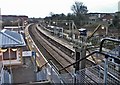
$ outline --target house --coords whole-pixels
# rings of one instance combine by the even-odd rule
[[[113,18],[115,15],[115,13],[89,13],[87,14],[89,18],[89,19],[88,23],[92,24],[93,23],[97,23],[95,22],[100,23],[102,22],[105,21],[103,22],[107,21],[108,23],[112,23]]]
[[[22,35],[16,32],[11,31],[6,29],[2,29],[4,30],[0,31],[0,61],[2,61],[4,65],[7,65],[5,66],[10,65],[15,65],[22,64],[22,47],[24,47],[26,45]]]
[[[114,16],[110,15],[105,15],[105,16],[101,18],[103,22],[107,22],[108,24],[112,24],[112,23]]]

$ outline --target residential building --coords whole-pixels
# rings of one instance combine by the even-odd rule
[[[112,24],[113,18],[115,18],[111,15],[105,15],[105,16],[101,18],[103,22],[107,22],[107,24]]]
[[[21,26],[25,25],[25,24],[28,20],[28,16],[22,15],[16,16],[18,15],[2,15],[1,14],[2,18],[3,23],[2,23],[4,28],[4,26]]]
[[[92,24],[97,22],[97,23],[105,21],[107,21],[108,23],[112,23],[112,20],[115,15],[115,13],[88,13],[89,20],[88,23]]]

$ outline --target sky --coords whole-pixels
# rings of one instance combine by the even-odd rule
[[[118,11],[118,3],[120,0],[0,0],[0,4],[1,12],[2,15],[27,15],[29,17],[34,17],[39,18],[39,17],[43,18],[47,16],[50,16],[50,12],[54,13],[55,14],[59,14],[63,13],[65,14],[72,13],[71,7],[74,3],[75,1],[82,2],[83,2],[84,5],[87,6],[88,12],[91,13],[91,12],[93,13],[97,12],[106,13],[114,13]]]

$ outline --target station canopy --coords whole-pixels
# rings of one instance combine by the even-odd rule
[[[26,45],[24,39],[22,35],[16,32],[7,30],[8,29],[4,29],[0,31],[0,48],[5,48],[14,47],[18,47],[25,46]]]

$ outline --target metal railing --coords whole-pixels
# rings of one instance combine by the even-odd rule
[[[51,81],[52,83],[56,84],[60,83],[63,84],[67,84],[71,83],[72,85],[75,84],[79,84],[77,83],[81,84],[85,83],[94,84],[92,83],[96,84],[100,84],[101,83],[105,85],[111,83],[115,84],[119,84],[120,82],[120,65],[109,61],[108,62],[109,58],[118,59],[116,60],[120,61],[120,58],[115,55],[111,55],[111,53],[102,52],[102,48],[104,43],[104,41],[109,40],[115,42],[120,43],[120,41],[118,40],[107,38],[106,38],[102,40],[100,45],[100,49],[99,51],[95,51],[89,54],[83,58],[78,60],[75,62],[69,65],[64,68],[63,68],[60,70],[59,71],[57,67],[56,69],[56,67],[52,62],[51,64],[53,65],[51,65],[48,63],[43,66],[42,69],[44,66],[48,68],[46,68],[47,79]],[[84,60],[95,53],[100,54],[104,56],[105,56],[105,58],[104,62],[99,65],[94,66],[80,70],[75,73],[73,72],[70,74],[73,76],[69,76],[68,77],[69,73],[64,74],[60,74],[62,70],[64,70],[69,67],[75,65],[77,63],[82,61],[83,60]]]
[[[113,66],[117,64],[110,62],[107,63],[109,64],[103,63],[102,64],[87,68],[84,69],[76,72],[76,74],[72,73],[71,72],[72,76],[68,76],[70,75],[68,73],[64,74],[59,74],[58,69],[55,69],[57,68],[53,66],[55,65],[50,65],[49,63],[45,64],[44,65],[42,68],[44,68],[44,72],[46,79],[55,84],[61,83],[62,84],[70,84],[68,83],[72,84],[79,83],[79,84],[88,83],[94,83],[96,84],[101,83],[105,84],[106,83],[111,83],[116,84],[114,83],[118,84],[120,83],[119,80],[119,73],[117,70],[115,74],[112,72],[115,71],[113,67]],[[108,64],[107,72],[105,68],[107,67]],[[93,54],[97,52],[97,51],[93,53]],[[119,65],[116,66],[120,67]],[[45,68],[43,67],[45,66]]]
[[[12,77],[11,79],[12,75],[7,71],[9,70],[4,70],[4,66],[2,66],[2,68],[0,72],[0,85],[7,84],[11,84],[12,82]]]
[[[62,80],[60,76],[58,68],[57,68],[51,60],[50,60],[42,66],[40,67],[40,71],[37,72],[37,81],[41,81],[45,79],[46,80],[52,82],[50,83],[59,84],[57,83],[61,84],[60,83],[62,84]]]
[[[3,65],[0,73],[0,85],[2,85],[4,82],[4,74]]]
[[[73,76],[69,76],[69,73],[64,74],[60,74],[58,69],[54,66],[56,65],[51,65],[48,63],[45,64],[41,67],[44,68],[44,72],[46,73],[44,73],[47,79],[48,80],[52,83],[57,84],[58,84],[58,83],[62,85],[67,84],[81,84],[85,83],[94,84],[108,84],[110,83],[115,84],[119,84],[120,82],[119,78],[120,79],[119,75],[120,75],[119,71],[114,69],[114,65],[115,66],[119,68],[120,68],[120,65],[117,64],[109,61],[106,62],[108,63],[104,63],[104,61],[102,64],[94,66],[87,68],[81,70],[76,72],[76,74],[72,72],[71,75]],[[108,55],[104,53],[101,53],[97,51],[95,52],[94,52],[88,55],[91,55],[95,53],[100,53],[98,54],[107,55],[108,57],[109,53]],[[45,65],[45,69],[44,67]],[[113,73],[114,72],[116,73]]]
[[[65,76],[62,76],[64,83],[67,84],[71,83],[72,85],[75,84],[77,85],[80,84],[78,85],[82,84],[80,85],[85,84],[96,84],[94,85],[99,84],[114,84],[119,85],[120,83],[120,78],[119,77],[120,73],[116,73],[114,76],[111,72],[110,74],[111,70],[111,69],[109,66],[108,69],[106,83],[105,82],[105,69],[103,68],[104,64],[105,63],[100,63],[102,64],[90,67],[77,71],[76,74],[72,74],[74,75],[74,78],[67,77],[67,74],[62,74]],[[71,82],[69,82],[70,79]],[[109,63],[111,63],[110,61]],[[114,64],[113,62],[112,64]],[[112,70],[114,70],[113,68]]]
[[[117,40],[118,39],[104,38],[101,42],[101,44],[100,44],[100,50],[99,51],[95,51],[84,57],[84,58],[78,60],[75,63],[73,63],[60,70],[61,72],[63,70],[78,63],[78,62],[81,62],[82,60],[84,60],[90,56],[93,55],[93,54],[98,53],[98,54],[101,54],[105,56],[105,62],[104,62],[103,83],[106,85],[108,82],[109,77],[111,77],[111,79],[116,80],[118,81],[118,84],[120,80],[119,77],[118,78],[115,77],[113,75],[108,72],[109,69],[108,68],[109,65],[108,65],[108,58],[113,58],[113,59],[117,59],[118,61],[120,61],[120,58],[117,57],[117,56],[106,53],[105,52],[102,52],[102,48],[103,48],[104,41],[107,41],[108,40],[109,41],[120,43],[120,40]],[[85,71],[83,71],[83,72],[81,71],[80,74],[82,74],[83,73],[84,76],[82,79],[84,79],[86,77]],[[120,68],[119,65],[118,68]],[[108,76],[109,75],[109,77]],[[90,78],[92,78],[90,77]],[[111,71],[111,70],[110,70]],[[82,73],[81,72],[82,72]],[[119,74],[119,73],[118,73]],[[75,83],[76,83],[76,82]]]
[[[120,43],[120,40],[116,39],[108,38],[104,38],[101,40],[100,47],[99,51],[101,52],[103,47],[104,42],[106,41],[110,41],[118,43]]]

